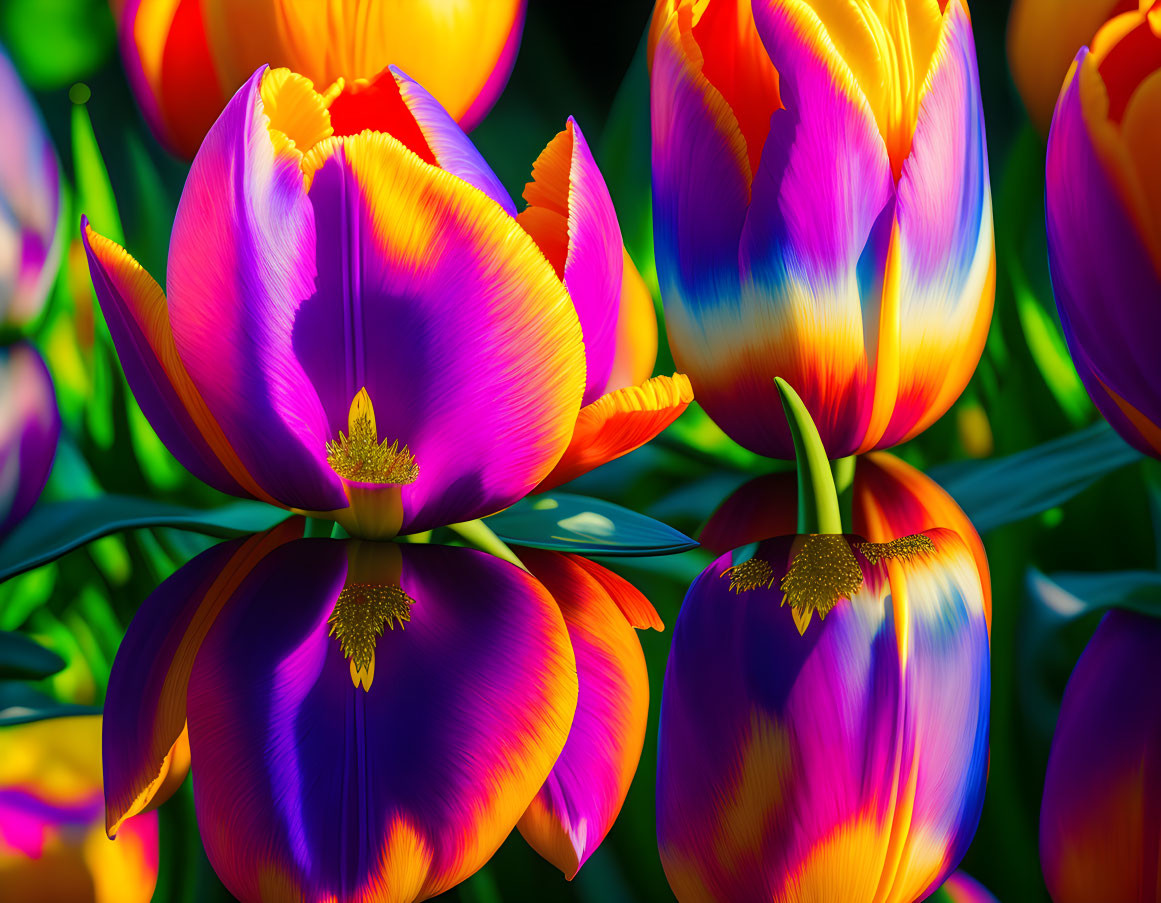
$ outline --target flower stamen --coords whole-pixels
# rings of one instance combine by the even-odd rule
[[[382,636],[385,628],[393,630],[396,623],[403,629],[406,622],[411,621],[410,609],[414,602],[399,585],[348,583],[340,593],[328,622],[328,635],[338,639],[342,653],[349,660],[351,678],[354,685],[368,691],[374,678],[375,664],[375,650],[378,637]]]
[[[791,606],[793,616],[800,633],[804,633],[815,611],[822,621],[841,599],[853,596],[863,585],[862,571],[847,539],[839,534],[814,534],[806,536],[780,584],[783,594],[783,603]]]
[[[348,431],[345,435],[340,431],[338,439],[326,443],[327,462],[337,475],[352,482],[387,485],[401,485],[413,483],[419,476],[418,464],[408,448],[395,441],[390,444],[385,440],[379,441],[374,411],[368,392],[365,387],[357,393],[350,406],[348,421]]]

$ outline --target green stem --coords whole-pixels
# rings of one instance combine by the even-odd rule
[[[838,497],[830,463],[818,432],[800,397],[786,381],[776,376],[774,380],[779,392],[795,448],[798,477],[798,533],[803,534],[841,534],[843,530]]]
[[[478,548],[513,564],[527,571],[527,569],[520,560],[504,542],[480,518],[476,520],[448,525],[450,529]]]
[[[838,496],[840,509],[840,515],[845,533],[853,533],[853,488],[857,457],[852,455],[847,457],[834,460],[832,464],[832,471]]]

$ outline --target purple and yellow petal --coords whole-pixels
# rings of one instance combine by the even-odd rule
[[[668,427],[686,408],[693,399],[693,391],[685,374],[676,373],[671,377],[657,376],[638,386],[634,386],[608,393],[580,410],[570,443],[553,469],[537,487],[537,491],[544,491],[560,485],[642,446]]]
[[[0,728],[0,893],[3,899],[28,903],[146,903],[152,898],[158,871],[158,827],[156,814],[147,814],[129,821],[115,843],[104,837],[102,814],[100,715],[49,718]]]
[[[174,342],[165,296],[155,280],[120,246],[97,233],[82,219],[82,240],[87,254],[91,279],[124,371],[138,404],[168,449],[196,477],[224,492],[272,501],[244,467],[209,410],[181,360]]]
[[[632,386],[640,385],[649,379],[655,366],[658,348],[657,316],[650,290],[626,250],[624,250],[620,305],[617,320],[615,349],[613,362],[605,393]]]
[[[584,365],[580,325],[564,287],[527,234],[493,201],[458,178],[422,162],[390,136],[374,133],[330,140],[314,150],[307,162],[312,168],[310,192],[317,271],[314,291],[292,315],[293,353],[325,410],[330,437],[346,427],[351,400],[365,387],[374,405],[380,436],[407,446],[418,465],[418,479],[402,488],[403,533],[482,516],[511,505],[545,478],[567,445],[583,391]],[[472,453],[464,454],[463,437],[472,436]]]
[[[513,565],[473,550],[433,546],[303,540],[281,547],[261,563],[215,622],[198,655],[190,680],[189,727],[199,825],[210,861],[230,891],[245,901],[264,899],[410,901],[436,895],[468,877],[492,855],[534,798],[564,747],[577,698],[576,667],[565,623],[555,602],[539,582]],[[366,605],[377,587],[401,590],[408,600],[406,616],[374,638],[373,683],[356,687],[338,635],[366,623],[338,606]]]
[[[979,816],[986,773],[989,680],[987,634],[978,577],[969,551],[954,533],[941,530],[928,533],[931,550],[871,561],[854,548],[864,578],[862,588],[801,633],[777,586],[802,538],[784,537],[759,544],[756,554],[771,567],[770,584],[738,593],[731,590],[730,555],[719,558],[694,582],[679,615],[663,691],[658,759],[658,837],[667,877],[679,901],[777,900],[914,901],[938,887],[962,857]]]
[[[523,191],[527,206],[516,219],[533,239],[563,281],[576,308],[584,338],[586,365],[586,384],[583,404],[590,404],[606,391],[615,353],[617,323],[620,307],[624,252],[618,222],[607,187],[578,125],[570,116],[565,128],[552,139],[533,165],[533,179]]]
[[[34,321],[40,312],[56,274],[60,253],[58,226],[60,211],[60,179],[57,159],[38,110],[6,55],[0,49],[0,127],[8,138],[0,158],[0,323],[7,326],[23,327]]]
[[[996,897],[989,892],[986,888],[968,874],[962,871],[956,871],[946,880],[941,889],[944,895],[941,899],[956,903],[999,903]]]
[[[267,70],[261,69],[236,94],[208,134],[192,166],[177,211],[170,246],[168,277],[169,316],[178,353],[191,379],[243,466],[265,492],[285,506],[309,510],[330,510],[347,506],[340,479],[325,462],[325,443],[332,438],[322,403],[296,353],[304,338],[297,328],[299,312],[316,293],[317,267],[312,212],[293,135],[275,142],[259,89]]]
[[[578,671],[579,695],[575,714],[566,744],[543,787],[518,824],[521,833],[533,848],[572,879],[605,837],[619,813],[635,773],[643,745],[648,712],[648,677],[641,647],[632,625],[605,586],[591,571],[600,566],[557,552],[520,548],[520,559],[555,598],[567,625]]]
[[[60,430],[60,419],[51,379],[43,361],[34,347],[23,341],[0,350],[0,535],[14,527],[33,507],[47,481],[54,458]]]
[[[1161,717],[1156,702],[1156,686],[1161,673],[1161,620],[1132,612],[1113,610],[1104,617],[1077,664],[1065,691],[1048,761],[1040,819],[1040,858],[1045,881],[1054,903],[1147,903],[1161,896]]]
[[[106,827],[110,836],[115,836],[128,818],[159,805],[176,789],[190,764],[186,730],[186,697],[190,673],[203,640],[223,606],[253,570],[272,550],[302,534],[302,520],[289,520],[269,532],[217,545],[198,556],[159,586],[141,606],[127,630],[111,669],[106,700],[103,738]]]

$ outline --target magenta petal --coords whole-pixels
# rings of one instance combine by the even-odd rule
[[[1077,56],[1076,73],[1060,95],[1049,138],[1046,169],[1046,215],[1049,258],[1053,287],[1069,347],[1081,378],[1093,400],[1126,441],[1148,454],[1161,454],[1130,422],[1108,393],[1112,390],[1154,424],[1161,424],[1161,382],[1158,378],[1156,336],[1161,335],[1161,278],[1093,144],[1081,105],[1081,70],[1089,51],[1085,47]]]
[[[501,843],[543,782],[564,743],[576,698],[575,668],[561,615],[543,587],[520,569],[480,552],[444,547],[302,539],[265,559],[219,618],[198,655],[189,689],[189,725],[198,821],[209,859],[227,887],[244,903],[269,899],[322,900],[386,899],[405,902],[438,894],[476,871]],[[411,600],[410,621],[385,630],[376,642],[374,679],[368,690],[355,686],[338,640],[329,636],[327,623],[346,581],[362,584],[378,569],[394,573]]]
[[[429,92],[394,65],[389,68],[399,87],[401,97],[416,121],[438,165],[482,191],[494,200],[512,216],[516,216],[516,209],[509,194],[465,132]],[[520,28],[513,32],[519,38]]]
[[[192,165],[177,212],[170,247],[168,276],[169,308],[175,343],[186,369],[243,465],[266,492],[286,506],[310,510],[331,510],[348,505],[340,481],[326,463],[325,443],[333,437],[317,394],[293,352],[292,337],[296,309],[314,292],[316,274],[313,221],[297,156],[273,150],[259,93],[264,66],[237,92],[208,133]]]
[[[38,352],[29,344],[21,342],[0,351],[0,535],[10,529],[25,516],[38,499],[50,473],[60,430],[60,418],[50,376]]]

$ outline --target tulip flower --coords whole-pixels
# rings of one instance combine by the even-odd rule
[[[640,356],[618,329],[622,316],[633,317],[635,299],[612,202],[580,129],[571,119],[537,159],[520,216],[498,180],[459,127],[425,90],[393,68],[361,88],[337,83],[320,95],[309,80],[289,71],[262,68],[232,99],[195,158],[177,211],[168,260],[167,294],[125,251],[84,224],[83,232],[96,291],[134,395],[164,443],[194,475],[226,492],[334,518],[354,536],[385,538],[484,516],[636,448],[667,426],[692,399],[688,381],[682,374],[618,388],[625,375],[642,372]]]
[[[1161,620],[1116,609],[1105,615],[1077,664],[1065,691],[1049,757],[1040,818],[1040,858],[1045,881],[1054,903],[1154,903],[1161,895],[1161,862],[1157,859],[1161,838],[1161,797],[1156,790],[1161,779],[1161,713],[1156,702],[1156,688],[1161,662]]]
[[[450,5],[432,0],[372,0],[357,5],[333,0],[130,0],[115,5],[121,52],[128,78],[143,114],[155,136],[175,153],[190,159],[228,100],[260,64],[291,68],[322,85],[343,78],[357,85],[374,77],[389,64],[397,65],[429,90],[466,131],[482,121],[502,90],[513,67],[523,28],[526,0],[464,0]]]
[[[36,106],[27,93],[7,56],[0,49],[0,128],[7,137],[0,159],[0,329],[8,331],[26,326],[38,317],[56,274],[61,245],[58,227],[60,212],[60,186],[57,159]]]
[[[0,537],[27,514],[37,500],[49,476],[60,431],[60,418],[50,376],[38,352],[24,341],[0,349]]]
[[[109,676],[104,739],[107,825],[112,836],[133,813],[158,804],[190,763],[199,826],[210,862],[228,889],[242,902],[277,899],[304,901],[419,900],[441,893],[480,869],[516,825],[533,846],[571,877],[605,835],[622,803],[642,748],[649,687],[634,627],[661,626],[650,604],[624,580],[584,559],[553,552],[525,552],[528,571],[477,550],[433,545],[301,538],[301,523],[291,519],[271,532],[216,545],[174,574],[146,600],[130,625]]]
[[[753,5],[725,0],[658,0],[652,30],[653,211],[657,263],[671,348],[708,415],[737,442],[760,454],[790,459],[794,453],[771,377],[782,376],[799,390],[832,459],[894,445],[920,433],[951,406],[970,378],[986,339],[994,293],[994,243],[983,120],[969,14],[963,0],[825,3],[800,0],[757,0]]]
[[[957,871],[948,878],[941,889],[940,893],[930,898],[931,903],[998,903],[997,898],[971,876],[961,871]]]
[[[748,560],[721,555],[694,581],[680,610],[665,678],[661,708],[657,789],[658,840],[665,873],[678,901],[801,900],[918,902],[937,889],[955,868],[972,838],[982,806],[987,766],[989,688],[988,636],[979,574],[971,550],[954,530],[940,528],[876,543],[841,533],[837,499],[820,440],[796,395],[784,389],[799,453],[799,533],[761,541]]]
[[[1079,374],[1094,403],[1124,439],[1142,452],[1161,457],[1161,372],[1151,338],[1161,326],[1161,182],[1157,175],[1158,124],[1161,120],[1161,1],[1110,20],[1077,55],[1057,104],[1048,145],[1046,169],[1047,240],[1053,288],[1069,348]]]
[[[1058,96],[1073,59],[1080,48],[1088,44],[1101,25],[1117,14],[1138,8],[1138,0],[1015,0],[1010,10],[1007,33],[1007,55],[1012,76],[1030,116],[1039,131],[1047,137]]]
[[[990,570],[982,540],[967,516],[951,496],[932,479],[894,455],[886,452],[875,452],[859,458],[855,469],[852,499],[852,530],[873,543],[886,543],[895,538],[941,527],[955,531],[969,548],[981,578],[985,615],[990,631],[991,615]],[[792,472],[762,475],[746,483],[725,500],[709,519],[699,534],[699,542],[712,553],[720,554],[759,541],[796,532],[798,507],[796,476]]]
[[[104,837],[102,818],[100,715],[55,717],[0,727],[0,899],[29,903],[147,903],[153,896],[158,867],[158,829],[156,813],[143,814],[129,821],[115,843]]]

